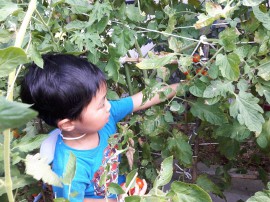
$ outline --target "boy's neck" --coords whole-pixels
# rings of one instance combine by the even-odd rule
[[[99,136],[98,132],[97,132],[90,134],[86,134],[86,135],[78,139],[77,140],[76,137],[79,137],[83,135],[73,135],[63,134],[64,137],[69,138],[75,138],[75,139],[71,140],[65,139],[62,140],[66,143],[65,144],[72,148],[79,150],[87,150],[96,148],[99,144]]]

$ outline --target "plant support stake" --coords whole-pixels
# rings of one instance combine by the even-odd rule
[[[7,129],[3,132],[4,136],[4,161],[5,181],[5,187],[7,194],[9,202],[14,202],[13,189],[11,173],[10,166],[10,136],[11,134],[10,129]],[[26,31],[28,25],[31,19],[32,15],[36,8],[36,4],[37,4],[36,0],[31,0],[29,4],[28,9],[22,23],[20,28],[17,34],[14,46],[17,47],[21,47]],[[13,95],[14,87],[12,84],[15,78],[16,72],[16,70],[15,70],[9,74],[8,81],[8,92],[11,92],[10,93],[6,99],[10,101],[13,101]]]

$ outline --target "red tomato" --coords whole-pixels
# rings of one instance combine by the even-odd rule
[[[196,74],[200,73],[205,76],[206,74],[207,76],[207,71],[206,70],[202,70],[202,68],[198,68],[197,70],[196,68]]]
[[[131,188],[129,191],[129,195],[132,196],[133,195],[135,191],[135,187]]]
[[[136,180],[136,184],[140,187],[138,188],[142,189],[144,185],[143,180],[137,177]]]
[[[200,61],[200,55],[198,54],[194,54],[193,57],[193,62],[196,63]]]
[[[187,70],[185,73],[184,71],[184,75],[186,75],[186,77],[189,73]]]

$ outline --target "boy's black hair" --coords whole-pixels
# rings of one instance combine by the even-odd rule
[[[42,56],[44,62],[44,66],[42,69],[33,63],[30,67],[22,82],[20,96],[23,103],[33,104],[32,108],[38,112],[40,117],[49,125],[57,127],[57,121],[66,118],[73,120],[79,119],[82,111],[90,102],[102,85],[106,85],[106,79],[102,71],[98,67],[84,59],[76,56],[64,54],[47,54]]]

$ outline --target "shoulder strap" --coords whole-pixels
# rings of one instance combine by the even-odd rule
[[[48,137],[42,142],[40,149],[40,154],[42,158],[46,158],[48,164],[51,164],[53,160],[54,156],[55,148],[58,136],[61,132],[60,129],[57,128],[50,132]]]

